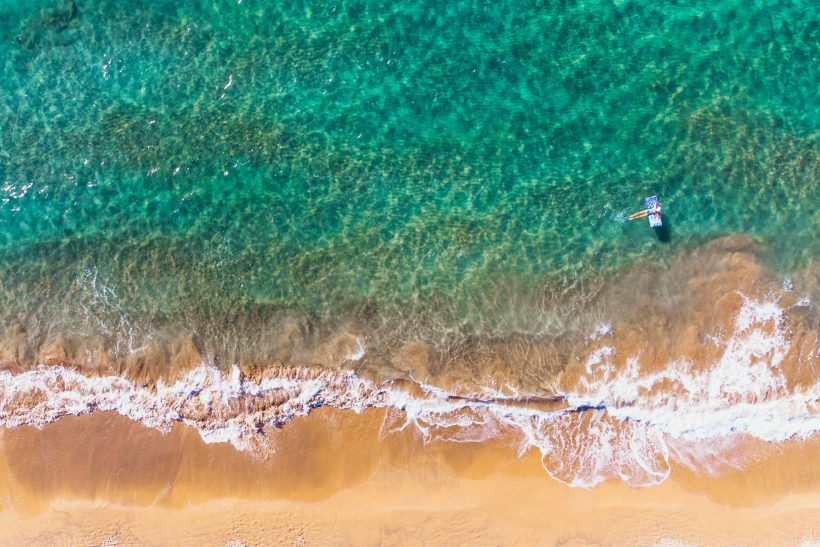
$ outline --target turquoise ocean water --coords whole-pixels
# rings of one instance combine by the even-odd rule
[[[0,0],[0,319],[8,337],[24,335],[34,347],[60,336],[102,336],[121,352],[186,331],[232,360],[249,353],[264,359],[263,340],[277,338],[289,320],[314,334],[346,328],[400,340],[561,332],[573,315],[555,304],[565,296],[576,299],[649,259],[666,265],[678,253],[735,232],[756,237],[770,267],[786,276],[817,258],[820,102],[820,10],[815,2],[602,2],[446,1],[280,2],[269,0],[96,0]],[[668,237],[659,238],[642,222],[624,221],[650,193],[659,193],[667,213]]]

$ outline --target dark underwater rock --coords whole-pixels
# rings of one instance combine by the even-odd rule
[[[76,0],[60,0],[55,7],[41,9],[24,23],[17,37],[17,41],[24,49],[33,50],[45,46],[58,46],[65,45],[73,41],[77,25],[78,9]]]

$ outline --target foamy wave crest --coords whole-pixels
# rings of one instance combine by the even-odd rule
[[[789,351],[788,324],[777,302],[745,299],[716,363],[698,365],[681,359],[658,371],[643,370],[640,355],[625,357],[626,367],[615,367],[616,346],[601,346],[590,352],[578,384],[559,388],[553,397],[519,394],[510,397],[486,388],[474,396],[458,395],[434,386],[404,382],[373,383],[350,372],[313,368],[277,368],[244,375],[236,365],[226,372],[203,364],[174,382],[147,387],[117,376],[87,376],[69,368],[42,366],[20,374],[0,373],[0,425],[15,427],[27,424],[41,426],[62,416],[83,414],[98,410],[116,412],[164,432],[180,422],[197,429],[205,442],[230,442],[238,449],[263,453],[271,447],[264,429],[281,425],[322,405],[359,412],[371,407],[388,410],[382,432],[387,435],[410,428],[418,432],[424,442],[479,442],[505,433],[518,438],[520,454],[534,448],[541,452],[544,468],[554,478],[572,486],[590,487],[614,477],[634,486],[650,486],[662,482],[670,473],[670,457],[690,466],[697,466],[698,454],[711,453],[706,472],[713,472],[721,466],[713,465],[727,440],[741,432],[769,442],[820,432],[819,384],[801,388],[790,385],[781,366]],[[617,332],[607,329],[607,342],[617,340]]]
[[[598,469],[605,472],[587,478],[594,484],[609,476],[619,476],[632,485],[649,486],[668,476],[670,452],[675,460],[695,470],[715,474],[740,465],[732,454],[741,433],[763,441],[777,442],[796,437],[804,438],[820,430],[820,384],[803,387],[792,385],[781,367],[790,349],[787,319],[776,301],[751,299],[741,295],[742,303],[729,337],[724,341],[713,339],[713,343],[722,344],[722,351],[715,363],[694,363],[683,359],[671,363],[659,371],[644,370],[639,356],[626,357],[626,367],[616,367],[613,362],[618,350],[610,346],[602,346],[589,354],[585,373],[575,387],[563,393],[571,407],[606,408],[606,416],[627,429],[614,436],[606,428],[588,429],[596,441],[609,437],[604,446],[593,451],[596,461],[586,463],[594,465],[603,456],[610,466],[632,457],[644,475],[626,476],[618,466],[611,470],[599,465]],[[606,458],[619,445],[618,455]],[[816,351],[808,359],[816,359]]]
[[[820,383],[809,387],[789,386],[789,381],[781,367],[790,349],[787,321],[782,310],[775,301],[756,301],[743,296],[743,303],[735,319],[733,330],[716,362],[707,366],[684,360],[673,362],[660,371],[648,372],[642,369],[639,357],[628,357],[626,367],[618,369],[611,363],[616,350],[610,347],[599,348],[587,361],[587,372],[576,389],[564,394],[571,405],[606,406],[607,413],[623,421],[630,420],[649,425],[672,437],[690,440],[699,440],[739,433],[745,433],[762,440],[781,441],[797,435],[804,436],[820,430]]]
[[[177,423],[182,422],[197,429],[206,442],[230,442],[239,450],[259,448],[261,430],[267,426],[280,425],[319,406],[330,405],[359,411],[369,405],[374,405],[372,385],[350,374],[337,374],[310,369],[281,369],[267,377],[263,376],[256,380],[243,377],[238,367],[233,366],[227,374],[212,366],[201,365],[172,384],[159,381],[155,387],[143,387],[117,376],[86,376],[68,368],[40,366],[33,370],[16,375],[6,372],[0,373],[0,425],[15,427],[28,424],[42,426],[62,416],[84,414],[95,410],[116,412],[166,433]]]

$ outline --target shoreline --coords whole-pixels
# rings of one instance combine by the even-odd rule
[[[386,544],[416,541],[424,543],[587,544],[629,543],[639,545],[797,544],[816,538],[820,525],[820,435],[802,442],[788,441],[743,468],[716,478],[675,465],[669,479],[656,487],[635,489],[612,479],[592,489],[570,488],[545,474],[538,454],[533,449],[519,458],[504,437],[480,443],[435,442],[425,445],[413,430],[382,438],[383,411],[369,410],[362,413],[321,408],[270,433],[276,449],[266,460],[238,451],[226,443],[205,444],[192,429],[178,424],[167,436],[111,412],[68,417],[39,429],[28,426],[0,432],[0,543],[30,544],[45,540],[95,544],[207,541],[212,544],[258,545],[277,537],[280,542],[298,544]]]
[[[457,390],[405,379],[377,383],[350,370],[286,367],[253,370],[234,366],[225,371],[203,363],[171,383],[145,384],[117,376],[96,376],[59,365],[41,367],[18,374],[0,370],[0,426],[38,426],[100,411],[112,411],[161,432],[170,432],[181,423],[194,428],[205,443],[226,443],[260,458],[277,449],[271,432],[324,408],[358,412],[381,411],[380,434],[382,438],[412,430],[425,442],[479,443],[505,437],[520,455],[535,448],[542,456],[544,472],[570,486],[592,487],[614,477],[635,488],[653,486],[665,481],[676,463],[697,471],[717,473],[744,466],[750,456],[742,446],[761,446],[797,438],[807,439],[820,432],[820,387],[814,373],[817,333],[809,323],[810,304],[792,304],[770,295],[756,299],[735,291],[714,304],[719,316],[709,325],[691,328],[660,343],[648,344],[643,332],[621,326],[587,339],[583,358],[533,393],[511,383],[488,382],[471,391],[463,381]]]
[[[748,239],[725,239],[704,254],[705,259],[673,271],[654,288],[674,286],[676,291],[656,303],[664,309],[642,321],[627,318],[595,326],[567,356],[525,341],[473,363],[469,354],[457,356],[454,367],[443,366],[423,343],[409,342],[382,371],[377,351],[350,335],[332,353],[348,357],[333,365],[217,366],[189,344],[174,359],[160,354],[125,370],[87,367],[58,345],[42,355],[36,368],[0,360],[0,543],[202,543],[265,544],[275,536],[309,544],[405,544],[414,540],[430,544],[718,544],[799,544],[820,535],[820,388],[815,373],[818,340],[813,298],[780,286],[751,254]],[[638,273],[607,298],[620,302],[651,274]],[[644,294],[642,302],[653,305],[652,294]]]

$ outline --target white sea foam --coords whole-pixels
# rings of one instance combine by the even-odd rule
[[[782,287],[785,291],[792,291],[794,286],[792,278],[789,276],[785,276],[783,280]]]
[[[120,297],[115,287],[94,268],[85,270],[80,273],[75,281],[77,287],[81,292],[80,307],[80,317],[90,332],[96,332],[105,337],[114,340],[113,352],[119,355],[136,353],[145,349],[141,343],[156,333],[151,327],[126,313]]]
[[[608,478],[618,478],[633,486],[652,486],[668,477],[670,457],[696,470],[717,474],[743,463],[726,456],[738,432],[766,441],[780,441],[796,436],[804,437],[820,431],[820,385],[791,389],[780,367],[789,349],[788,324],[776,301],[744,299],[730,336],[722,344],[722,352],[715,363],[697,366],[682,359],[658,372],[643,372],[639,355],[625,357],[625,367],[615,368],[616,348],[604,345],[590,352],[580,382],[563,392],[564,403],[557,402],[548,408],[527,404],[527,397],[512,386],[502,391],[487,387],[469,399],[423,383],[414,394],[391,383],[379,384],[357,377],[353,372],[318,369],[276,369],[246,378],[236,366],[225,372],[204,363],[173,383],[160,382],[148,388],[117,376],[87,376],[68,368],[43,366],[17,375],[0,371],[0,425],[15,427],[27,424],[41,426],[66,415],[77,415],[99,410],[116,412],[163,432],[180,422],[197,429],[205,442],[230,442],[239,450],[265,450],[269,441],[262,431],[265,426],[280,425],[321,405],[361,412],[369,407],[389,410],[382,431],[386,435],[412,427],[424,441],[480,442],[506,431],[520,435],[520,454],[532,449],[540,451],[545,469],[555,478],[572,486],[591,487]]]
[[[773,301],[755,301],[744,298],[731,335],[725,344],[723,353],[713,365],[703,368],[681,359],[658,372],[646,373],[641,370],[639,357],[630,357],[625,368],[616,369],[608,359],[614,355],[614,349],[605,347],[595,351],[587,363],[588,376],[583,378],[577,390],[565,394],[573,406],[605,406],[609,414],[622,420],[632,420],[647,424],[673,437],[696,440],[743,432],[764,440],[781,441],[796,435],[804,436],[820,430],[820,383],[807,388],[788,389],[786,377],[780,367],[790,347],[783,310]]]
[[[612,329],[611,324],[607,323],[599,323],[590,333],[585,336],[585,341],[594,341],[603,336],[607,335],[611,335]]]
[[[361,339],[357,338],[356,343],[356,349],[348,355],[346,356],[346,360],[353,361],[360,361],[364,357],[365,353],[365,346]]]

